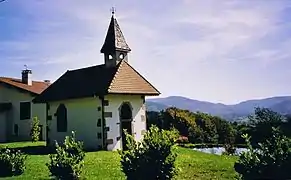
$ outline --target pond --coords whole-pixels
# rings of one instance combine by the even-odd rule
[[[193,148],[193,150],[201,151],[202,152],[211,154],[215,154],[220,155],[224,152],[225,152],[225,149],[222,147],[214,147],[210,148]],[[234,154],[238,155],[242,152],[247,151],[247,149],[245,148],[236,148],[236,153]]]

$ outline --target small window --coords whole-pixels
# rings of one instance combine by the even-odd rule
[[[29,102],[21,102],[20,105],[20,120],[26,120],[31,118],[31,103]]]
[[[108,59],[111,60],[113,59],[113,56],[112,55],[108,55]]]
[[[104,117],[112,117],[112,112],[104,112]]]
[[[121,52],[119,56],[120,60],[123,60],[124,58],[124,54],[122,53]]]
[[[19,128],[18,130],[18,125],[16,124],[14,124],[14,135],[18,136]]]
[[[50,115],[48,115],[47,118],[47,120],[52,120],[52,116]]]
[[[67,110],[64,104],[60,104],[58,108],[56,113],[57,119],[57,132],[67,132]]]
[[[97,138],[100,139],[102,138],[102,134],[101,133],[97,133]]]
[[[97,127],[101,127],[101,119],[98,119],[97,122]]]
[[[109,101],[108,100],[104,100],[104,106],[109,106]]]
[[[141,122],[145,122],[146,121],[146,117],[143,115],[141,115]]]

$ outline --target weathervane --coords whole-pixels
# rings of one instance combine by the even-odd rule
[[[116,10],[116,8],[112,7],[110,10],[113,16],[115,14]]]

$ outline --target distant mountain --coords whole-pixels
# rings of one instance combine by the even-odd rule
[[[154,111],[160,111],[169,107],[169,106],[159,103],[148,101],[146,102],[147,110]]]
[[[173,106],[182,109],[186,109],[194,112],[198,111],[211,114],[216,115],[229,120],[236,120],[244,118],[253,112],[255,107],[262,107],[269,108],[277,112],[284,114],[291,114],[291,96],[284,96],[261,99],[244,101],[240,103],[232,105],[227,105],[220,103],[213,103],[205,101],[201,101],[190,99],[185,97],[177,96],[169,96],[171,97],[148,99],[146,102],[148,111],[160,111],[169,107]]]

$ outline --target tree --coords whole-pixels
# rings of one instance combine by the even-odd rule
[[[249,122],[252,130],[252,134],[251,135],[253,138],[253,143],[262,142],[264,139],[269,137],[269,135],[272,135],[272,127],[279,128],[284,120],[284,117],[278,113],[271,110],[267,108],[260,108],[258,106],[255,110],[254,114],[249,116]]]
[[[195,114],[195,119],[197,126],[201,128],[203,132],[204,142],[207,143],[217,143],[218,137],[217,130],[215,124],[212,120],[212,116],[204,113],[198,112],[196,113]]]
[[[174,142],[178,139],[178,134],[175,132],[167,130],[161,130],[155,126],[151,126],[149,130],[144,136],[143,140],[140,142],[135,141],[134,138],[125,131],[126,135],[128,151],[118,151],[121,157],[121,164],[122,170],[126,175],[128,180],[137,180],[160,179],[166,180],[168,179],[172,179],[176,173],[176,169],[175,164],[176,155],[173,151]]]
[[[39,141],[40,131],[39,122],[40,122],[37,117],[34,117],[31,124],[31,131],[30,133],[32,142],[35,142]]]
[[[243,136],[245,139],[248,146],[248,151],[242,153],[239,158],[238,162],[235,163],[234,167],[236,171],[240,174],[241,178],[245,180],[256,179],[273,179],[280,180],[291,179],[291,145],[290,141],[287,137],[282,134],[282,132],[275,128],[272,128],[271,136],[264,140],[260,143],[257,149],[252,146],[250,142],[250,138],[247,134]]]
[[[218,143],[224,144],[229,143],[234,143],[235,141],[236,131],[231,123],[228,122],[224,120],[219,117],[213,117],[213,121],[216,127],[216,129],[218,136]]]

